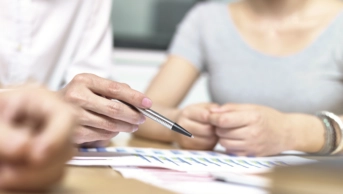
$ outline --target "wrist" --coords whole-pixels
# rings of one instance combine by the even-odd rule
[[[322,122],[317,117],[312,115],[298,114],[287,114],[289,123],[287,130],[291,133],[289,146],[291,150],[295,150],[305,152],[311,153],[315,153],[320,151],[324,145],[325,137],[325,129]]]

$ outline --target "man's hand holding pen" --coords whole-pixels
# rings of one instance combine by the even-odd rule
[[[98,146],[114,137],[120,132],[126,132],[131,133],[136,131],[139,125],[145,122],[145,117],[140,113],[121,103],[110,100],[111,99],[117,99],[122,100],[136,107],[143,108],[150,108],[152,104],[151,100],[141,93],[132,89],[126,84],[116,82],[109,80],[90,74],[79,74],[63,89],[60,92],[66,101],[70,102],[77,105],[82,108],[81,112],[79,116],[81,127],[77,129],[74,138],[74,142],[77,144],[82,144],[88,146]]]

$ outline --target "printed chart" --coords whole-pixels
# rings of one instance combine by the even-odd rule
[[[277,166],[287,166],[315,162],[315,160],[304,159],[304,158],[293,156],[267,157],[238,157],[210,151],[199,151],[177,150],[168,150],[145,148],[119,147],[113,147],[111,148],[83,149],[79,149],[83,156],[76,157],[68,164],[77,165],[105,165],[121,167],[120,166],[150,167],[163,168],[190,172],[194,171],[207,172],[228,172],[253,173],[266,172]],[[118,154],[113,156],[108,155],[108,153]],[[101,153],[106,153],[106,156],[101,156]],[[100,153],[100,154],[95,155],[95,153]]]

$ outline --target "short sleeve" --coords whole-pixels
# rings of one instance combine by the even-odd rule
[[[335,22],[333,23],[335,24],[333,29],[332,32],[334,33],[328,36],[327,35],[328,40],[326,44],[326,45],[330,46],[331,45],[335,45],[335,47],[333,57],[338,66],[338,67],[341,72],[342,77],[343,75],[343,34],[342,36],[343,28],[343,12],[340,12]],[[328,42],[331,41],[331,44]]]
[[[202,4],[198,4],[189,11],[183,20],[179,25],[169,48],[169,54],[178,56],[183,58],[188,61],[196,67],[199,71],[203,71],[204,67],[204,57],[202,44],[201,29],[202,6],[203,8]]]

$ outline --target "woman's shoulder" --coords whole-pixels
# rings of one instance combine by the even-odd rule
[[[219,13],[217,12],[223,9],[223,8],[227,8],[228,4],[229,3],[219,2],[208,1],[206,2],[200,2],[194,5],[190,12],[196,13],[200,15],[204,15],[211,16],[211,14]]]
[[[329,13],[327,14],[329,19],[328,20],[330,21],[328,27],[332,26],[334,27],[333,29],[338,33],[340,37],[343,37],[342,35],[343,25],[343,1],[333,1],[330,6],[332,7],[328,7],[328,10],[325,10]]]

